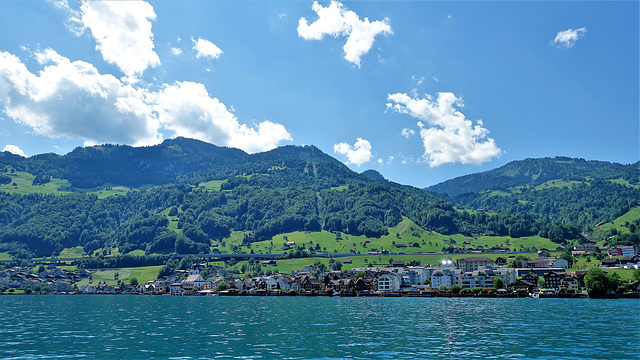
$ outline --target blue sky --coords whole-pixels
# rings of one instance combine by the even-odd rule
[[[28,155],[49,152],[64,154],[78,146],[108,143],[151,145],[176,136],[186,136],[255,153],[288,144],[314,144],[358,172],[373,168],[392,181],[424,187],[461,175],[492,169],[514,160],[558,155],[631,164],[639,159],[639,95],[638,2],[478,2],[358,1],[354,2],[306,1],[194,1],[174,2],[22,1],[4,1],[0,15],[0,149]]]

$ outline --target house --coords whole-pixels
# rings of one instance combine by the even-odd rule
[[[543,276],[545,285],[544,287],[548,289],[558,289],[563,286],[562,285],[562,279],[564,279],[565,275],[566,274],[562,274],[555,272],[551,271]]]
[[[533,283],[529,281],[521,279],[515,282],[512,287],[517,290],[523,289],[527,291],[528,293],[532,293],[535,287],[536,288],[537,287],[537,283]]]
[[[640,263],[640,255],[624,255],[620,260],[620,264],[622,265],[629,264],[633,264]]]
[[[313,278],[306,276],[304,276],[300,283],[301,288],[305,290],[306,291],[311,291],[315,290],[317,291],[321,290],[322,284],[317,278]]]
[[[269,260],[267,261],[262,261],[261,264],[263,266],[277,266],[277,264],[276,260]]]
[[[71,283],[67,281],[62,280],[60,281],[56,281],[55,286],[56,292],[59,293],[66,293],[71,292]]]
[[[171,283],[169,288],[171,296],[172,295],[177,295],[182,293],[182,284],[180,283]]]
[[[457,268],[462,270],[465,272],[476,271],[479,267],[483,266],[484,267],[493,265],[493,260],[487,257],[482,256],[478,257],[467,257],[459,259],[456,264]]]
[[[377,278],[377,290],[383,292],[400,291],[400,278],[397,274],[389,273],[388,274],[384,274]]]
[[[497,265],[506,265],[507,263],[507,259],[503,257],[497,257],[495,263]]]
[[[204,278],[198,273],[199,274],[194,274],[187,276],[188,277],[181,282],[183,290],[192,290],[196,288],[198,289],[202,289],[205,282]]]
[[[616,267],[620,265],[620,260],[617,258],[606,258],[601,260],[602,267]]]
[[[393,245],[397,248],[407,248],[407,244],[395,244]]]
[[[403,261],[392,261],[391,266],[394,267],[405,267],[405,262]]]
[[[560,282],[560,287],[564,287],[567,291],[574,292],[578,291],[580,288],[580,284],[577,278],[574,277],[568,274],[565,274],[562,278]]]
[[[343,262],[343,264],[352,264],[352,259],[345,259]]]
[[[438,270],[433,272],[431,276],[431,285],[433,288],[437,288],[441,285],[445,285],[447,287],[451,287],[453,284],[453,271],[449,269]]]
[[[373,291],[375,288],[374,284],[373,279],[360,277],[355,282],[355,289],[357,292],[368,291]]]

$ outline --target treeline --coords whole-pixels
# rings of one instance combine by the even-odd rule
[[[212,242],[222,241],[234,231],[245,232],[244,243],[270,239],[274,235],[295,231],[329,231],[377,238],[388,233],[388,227],[397,225],[404,215],[423,228],[447,234],[528,236],[541,233],[559,241],[576,238],[578,231],[569,225],[551,224],[524,213],[473,213],[458,210],[450,203],[413,188],[362,182],[356,179],[341,187],[333,187],[335,180],[323,175],[321,166],[312,171],[285,168],[266,175],[260,174],[231,180],[232,185],[222,187],[228,190],[212,191],[188,185],[170,185],[99,199],[95,195],[77,194],[59,196],[47,195],[29,195],[25,196],[0,194],[0,243],[18,253],[27,250],[38,256],[57,254],[64,248],[82,246],[87,253],[106,246],[118,247],[123,254],[140,248],[148,254],[159,253],[197,254],[210,252]],[[295,171],[300,171],[298,186],[292,185]],[[177,229],[170,227],[170,219],[177,220]]]
[[[593,180],[589,182],[580,182],[561,187],[553,187],[537,190],[533,185],[521,187],[514,189],[505,189],[499,194],[489,192],[478,194],[466,194],[456,197],[455,201],[467,208],[491,210],[510,213],[519,213],[523,212],[531,214],[536,218],[547,219],[551,222],[557,222],[573,224],[581,228],[586,227],[593,230],[598,223],[612,221],[638,205],[638,189],[609,181]]]

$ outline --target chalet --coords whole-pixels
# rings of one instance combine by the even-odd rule
[[[497,257],[495,263],[497,265],[506,265],[507,263],[507,259],[503,257]]]
[[[361,277],[356,280],[354,285],[357,292],[368,291],[372,291],[375,289],[373,279],[369,278],[363,278]]]
[[[532,293],[535,287],[536,289],[537,285],[537,284],[531,282],[526,280],[520,279],[521,280],[517,280],[513,285],[513,288],[517,290],[523,289],[527,291],[528,293]]]
[[[407,248],[407,244],[397,244],[399,243],[393,245],[397,248]]]
[[[391,266],[394,267],[405,267],[405,262],[403,261],[392,261]]]
[[[544,288],[553,289],[557,289],[561,287],[562,287],[562,280],[564,279],[565,275],[566,274],[562,274],[551,271],[543,276],[545,284]]]
[[[621,265],[628,264],[640,263],[640,255],[625,255],[620,259],[620,263]]]
[[[306,276],[302,278],[300,284],[302,289],[306,291],[311,291],[315,290],[317,291],[321,290],[322,284],[317,278],[313,278]]]
[[[606,258],[601,260],[602,267],[616,267],[620,265],[620,260],[617,258]]]
[[[277,264],[276,260],[269,260],[267,261],[262,261],[261,264],[263,266],[277,266]]]

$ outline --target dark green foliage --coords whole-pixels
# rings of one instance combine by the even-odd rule
[[[3,174],[0,174],[0,185],[8,184],[11,183],[12,180],[11,177],[8,176]],[[4,172],[3,170],[2,172]]]
[[[591,268],[587,273],[584,278],[585,285],[589,296],[601,296],[607,293],[616,289],[618,285],[617,280],[605,273],[602,269],[598,268]]]
[[[223,148],[193,140],[179,138],[148,148],[107,145],[77,149],[65,156],[47,154],[24,158],[0,152],[0,165],[46,177],[66,178],[76,186],[101,185],[106,181],[116,184],[164,184],[145,191],[135,191],[102,199],[83,193],[60,196],[0,194],[0,246],[19,258],[56,254],[65,247],[82,246],[87,253],[106,246],[117,247],[124,254],[139,248],[148,254],[186,254],[209,253],[211,241],[220,241],[235,231],[245,232],[243,243],[267,240],[278,234],[295,231],[328,231],[376,238],[389,233],[387,229],[407,217],[423,228],[446,234],[522,236],[540,235],[558,242],[579,237],[582,221],[617,215],[637,203],[637,193],[628,187],[604,181],[593,181],[569,189],[555,188],[548,191],[523,190],[529,203],[521,205],[514,196],[470,197],[460,196],[457,200],[479,207],[495,207],[499,212],[495,213],[458,211],[449,201],[436,198],[432,193],[382,180],[373,173],[358,174],[313,146],[287,146],[263,153],[249,155],[239,150]],[[188,185],[216,179],[223,181],[219,192]],[[179,232],[169,227],[169,217],[177,217]],[[633,233],[616,241],[633,243],[638,237]],[[294,249],[288,256],[302,256],[302,249]],[[558,175],[554,166],[546,173]]]
[[[527,159],[519,161],[514,161],[494,170],[464,176],[449,180],[427,188],[427,190],[439,193],[445,193],[451,196],[456,196],[467,193],[478,193],[489,189],[496,190],[525,185],[536,185],[544,183],[550,180],[560,179],[567,180],[584,180],[588,177],[604,180],[623,178],[633,184],[640,184],[638,170],[640,163],[625,165],[600,161],[587,161],[583,159],[579,159],[564,157],[556,157],[554,158]]]

